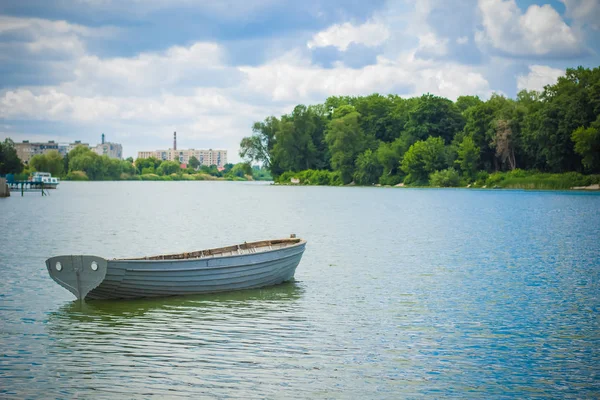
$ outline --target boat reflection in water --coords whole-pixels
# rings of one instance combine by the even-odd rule
[[[293,281],[272,287],[234,292],[153,299],[97,301],[86,303],[75,300],[49,315],[47,330],[50,341],[47,348],[49,361],[45,366],[45,375],[58,390],[72,391],[73,387],[93,388],[94,393],[105,394],[117,393],[121,396],[142,396],[146,393],[173,396],[175,390],[178,395],[219,394],[230,393],[231,386],[243,375],[248,379],[262,367],[266,379],[272,379],[272,368],[290,358],[306,357],[310,350],[312,335],[319,330],[307,318],[302,306],[303,289],[300,283]],[[248,374],[247,368],[253,368],[252,374]]]
[[[296,281],[292,280],[279,285],[265,288],[205,294],[159,298],[145,298],[129,300],[97,300],[90,302],[83,302],[75,300],[63,306],[55,313],[51,314],[50,321],[57,320],[87,322],[101,324],[109,322],[114,323],[131,323],[133,318],[157,318],[176,317],[180,319],[191,318],[197,318],[199,314],[206,316],[220,310],[229,309],[233,312],[238,312],[242,309],[247,311],[251,310],[255,312],[267,312],[274,307],[279,311],[286,308],[287,304],[300,298],[303,290]]]

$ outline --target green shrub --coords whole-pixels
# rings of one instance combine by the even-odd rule
[[[403,181],[405,185],[412,186],[428,186],[429,182],[427,181],[419,180],[419,178],[412,174],[408,174]]]
[[[277,182],[283,184],[290,183],[291,178],[297,177],[297,173],[296,173],[292,171],[287,171],[285,172],[277,178]]]
[[[180,180],[189,181],[194,180],[194,176],[191,174],[184,173],[180,175]]]
[[[433,172],[429,178],[431,186],[442,187],[456,187],[460,185],[460,177],[459,173],[452,167],[447,169]]]
[[[331,177],[332,173],[329,171],[323,170],[315,171],[315,172],[313,176],[313,181],[315,185],[330,185],[331,183]]]
[[[484,171],[479,171],[476,175],[474,186],[481,187],[487,184],[486,183],[486,182],[489,176],[488,172]]]
[[[66,178],[67,180],[76,181],[88,181],[89,179],[87,175],[84,171],[72,171],[67,174]]]
[[[384,173],[379,179],[379,184],[384,185],[394,186],[402,182],[404,178],[403,176],[399,175],[388,175]]]
[[[532,171],[527,171],[517,168],[513,170],[506,172],[506,176],[509,178],[524,178],[532,175]]]
[[[140,177],[141,180],[146,181],[157,181],[162,180],[160,176],[159,176],[155,174],[152,173],[148,174],[142,174]]]
[[[533,189],[562,190],[577,186],[587,186],[598,182],[600,179],[599,175],[584,175],[577,172],[568,172],[560,174],[542,173],[535,171],[526,171],[517,169],[507,172],[497,172],[490,175],[486,181],[486,185],[491,188],[496,187],[519,189]]]
[[[333,186],[341,186],[343,185],[343,181],[341,172],[340,171],[336,171],[334,172],[330,172],[330,185]]]
[[[491,174],[490,174],[486,180],[485,185],[489,188],[491,188],[497,186],[506,178],[506,174],[501,172],[495,172]]]

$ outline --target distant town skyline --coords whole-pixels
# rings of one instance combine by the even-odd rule
[[[80,140],[76,140],[71,142],[60,142],[55,140],[39,141],[32,141],[25,139],[14,143],[18,158],[27,165],[33,156],[38,155],[46,154],[51,151],[57,151],[63,157],[78,146],[86,146],[99,155],[105,155],[111,158],[123,160],[123,149],[121,144],[107,141],[105,134],[102,134],[99,143],[95,145],[91,145],[88,143]]]
[[[575,0],[468,0],[459,2],[402,0],[346,1],[255,1],[203,2],[191,0],[124,2],[114,0],[62,2],[25,0],[0,2],[0,35],[3,71],[0,80],[0,139],[70,142],[80,140],[92,143],[102,131],[123,145],[124,157],[135,156],[137,151],[163,148],[170,132],[179,131],[182,148],[220,148],[228,150],[232,162],[239,162],[238,149],[241,138],[250,134],[253,122],[291,112],[295,105],[321,103],[330,95],[397,94],[406,97],[430,93],[454,99],[460,95],[477,95],[485,99],[495,92],[514,97],[520,89],[539,89],[552,82],[569,67],[600,65],[600,1]]]

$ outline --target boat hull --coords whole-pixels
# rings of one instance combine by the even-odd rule
[[[305,249],[306,241],[302,241],[291,246],[260,252],[225,256],[183,259],[155,260],[138,259],[134,260],[106,260],[106,270],[104,276],[100,278],[103,270],[91,271],[84,265],[94,256],[59,256],[47,260],[48,270],[53,279],[82,299],[127,299],[145,297],[156,297],[219,292],[259,288],[279,284],[292,279]],[[60,282],[55,275],[68,274],[70,270],[69,257],[89,257],[78,263],[88,275],[99,272],[96,283],[90,291],[80,290],[76,291]],[[64,269],[58,273],[53,267],[60,260]],[[73,273],[82,273],[77,271],[73,267]],[[75,282],[75,278],[71,278],[71,282]]]

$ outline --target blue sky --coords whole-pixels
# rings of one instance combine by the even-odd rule
[[[173,130],[178,132],[179,148],[224,148],[235,163],[240,139],[250,134],[252,122],[289,112],[297,104],[316,104],[331,95],[364,95],[376,92],[413,96],[429,92],[453,99],[466,93],[488,98],[495,91],[512,97],[521,89],[539,90],[556,79],[567,67],[596,67],[600,65],[600,0],[455,0],[340,1],[226,0],[218,2],[202,0],[11,0],[0,2],[0,139],[98,142],[102,132],[109,140],[123,144],[125,156],[135,156],[138,151],[170,147]]]

